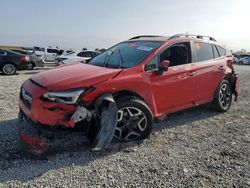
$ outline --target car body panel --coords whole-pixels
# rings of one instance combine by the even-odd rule
[[[102,67],[98,67],[91,65],[80,63],[74,63],[74,64],[62,66],[60,67],[54,68],[50,70],[39,73],[32,77],[31,79],[35,82],[42,86],[47,88],[49,90],[66,90],[74,88],[87,87],[91,86],[97,83],[110,79],[118,74],[121,70],[122,69],[110,69]]]
[[[195,68],[195,64],[189,64],[183,65],[173,67],[169,67],[168,71],[163,73],[161,76],[157,75],[153,72],[148,74],[149,78],[151,84],[152,92],[157,110],[160,114],[172,112],[179,109],[183,109],[192,105],[194,101],[195,91],[195,80],[193,76],[188,76],[189,72],[192,72]]]
[[[195,92],[195,102],[198,104],[212,101],[215,94],[217,88],[222,80],[225,73],[226,65],[225,58],[220,58],[207,61],[195,63],[196,65],[196,69],[194,70],[195,74],[195,83],[196,87]]]

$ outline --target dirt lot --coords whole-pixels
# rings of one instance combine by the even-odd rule
[[[171,115],[163,122],[155,125],[154,131],[151,137],[143,141],[131,143],[112,143],[108,151],[98,152],[91,152],[81,133],[73,133],[54,140],[55,153],[50,153],[48,160],[35,159],[20,150],[17,139],[16,130],[19,88],[24,81],[39,70],[21,72],[17,75],[7,77],[0,74],[0,187],[99,187],[221,187],[250,187],[250,66],[235,66],[241,77],[241,94],[237,103],[233,103],[231,109],[226,113],[221,114],[213,111],[209,105],[196,108]]]

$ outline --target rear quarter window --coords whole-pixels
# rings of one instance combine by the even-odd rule
[[[198,42],[194,42],[194,45],[196,53],[196,60],[197,62],[206,61],[214,58],[213,52],[212,45],[208,43]]]
[[[217,48],[219,52],[220,56],[225,56],[226,52],[227,51],[223,48],[219,46],[217,46]]]
[[[216,46],[213,45],[214,58],[216,58],[220,57],[220,55],[216,47]]]
[[[58,53],[60,52],[56,49],[47,49],[47,52],[50,53]]]

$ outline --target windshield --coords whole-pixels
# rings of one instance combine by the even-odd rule
[[[92,59],[89,63],[89,64],[106,67],[115,68],[129,68],[134,66],[138,64],[158,47],[160,46],[161,42],[151,41],[131,41],[127,42],[124,42],[120,43],[115,46],[112,47],[106,51]]]

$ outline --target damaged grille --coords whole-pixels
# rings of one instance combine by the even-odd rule
[[[20,97],[24,104],[29,108],[31,108],[32,99],[32,95],[29,93],[23,88],[21,88]]]

